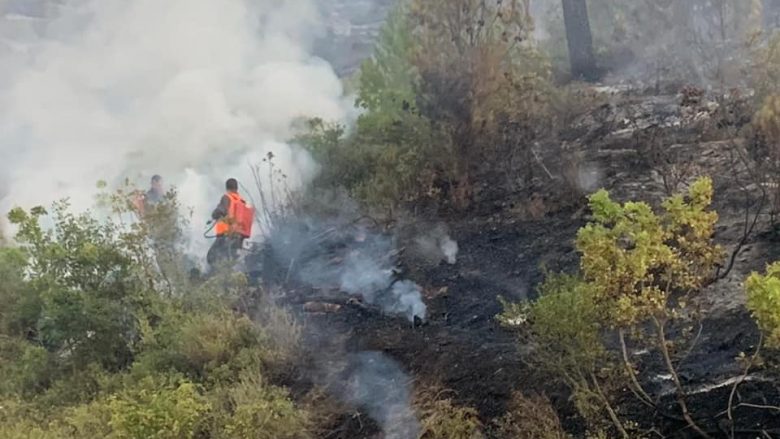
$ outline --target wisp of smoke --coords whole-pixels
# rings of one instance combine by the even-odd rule
[[[91,208],[97,180],[118,183],[127,177],[145,186],[152,174],[162,174],[166,183],[178,186],[183,206],[194,209],[191,250],[201,257],[208,243],[200,236],[211,209],[217,204],[226,178],[235,177],[245,184],[251,182],[249,165],[273,151],[276,166],[287,175],[287,185],[293,188],[312,179],[317,167],[306,153],[286,143],[292,123],[301,117],[318,116],[331,120],[345,120],[352,107],[343,94],[341,82],[327,63],[309,55],[309,46],[320,29],[317,8],[308,0],[163,0],[0,0],[0,182],[0,210],[4,213],[14,206],[47,205],[59,198],[69,197],[75,209]]]
[[[418,437],[420,426],[410,404],[410,380],[397,363],[380,352],[362,352],[348,356],[348,375],[336,392],[345,402],[361,408],[366,411],[368,415],[378,423],[387,439],[413,439]]]
[[[295,276],[300,281],[324,290],[337,290],[362,297],[365,302],[377,306],[386,314],[403,316],[412,322],[416,318],[424,320],[426,316],[426,306],[422,299],[421,287],[411,281],[397,279],[395,272],[396,267],[393,257],[396,249],[394,240],[361,227],[354,228],[339,222],[335,224],[310,218],[291,218],[287,223],[277,225],[267,242],[268,247],[281,270],[288,272],[285,277]]]
[[[416,231],[416,235],[413,239],[413,246],[412,250],[417,256],[421,257],[431,263],[438,264],[443,260],[451,265],[457,263],[458,244],[449,235],[446,228],[443,224],[439,224],[427,231],[425,226],[416,226],[422,230]]]

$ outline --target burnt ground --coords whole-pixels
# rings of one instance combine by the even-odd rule
[[[512,391],[544,392],[555,405],[567,430],[582,438],[582,428],[564,390],[523,362],[524,352],[514,332],[500,326],[494,317],[502,311],[498,295],[514,301],[533,297],[545,269],[556,271],[575,271],[578,259],[572,244],[577,230],[587,221],[587,213],[576,202],[574,207],[553,209],[537,219],[522,218],[512,207],[511,198],[524,199],[520,194],[507,194],[476,204],[471,210],[444,218],[459,247],[457,263],[429,266],[400,258],[404,273],[423,287],[429,317],[423,325],[414,325],[402,318],[386,316],[370,307],[330,296],[322,300],[338,305],[335,309],[317,313],[305,309],[305,303],[321,298],[322,292],[300,287],[289,288],[288,302],[304,321],[306,345],[311,358],[329,357],[334,361],[344,354],[378,350],[393,359],[418,383],[434,383],[453,390],[456,401],[476,408],[485,424],[505,413]],[[745,309],[741,282],[749,272],[780,258],[780,240],[762,217],[753,234],[736,257],[734,267],[728,276],[707,288],[699,305],[706,312],[700,335],[679,369],[683,384],[690,394],[689,406],[713,437],[727,437],[728,423],[724,412],[731,388],[729,380],[741,375],[741,365],[734,359],[741,353],[752,354],[758,339],[757,328]],[[621,200],[637,198],[656,203],[664,193],[656,171],[638,160],[633,141],[613,134],[615,127],[584,130],[598,135],[588,138],[586,167],[599,170],[600,183]],[[714,177],[716,189],[714,207],[722,215],[715,239],[730,251],[742,236],[744,210],[741,194],[735,189],[728,142],[707,142],[697,138],[685,144],[677,135],[668,147],[683,151],[682,160],[696,160],[697,169]],[[627,393],[621,408],[642,427],[654,426],[663,437],[695,437],[679,418],[679,411],[670,392],[671,384],[662,374],[658,356],[653,353],[634,353],[638,366],[650,379],[644,383],[655,394],[667,394],[659,404],[664,413],[657,413],[631,401]],[[737,437],[780,437],[780,414],[744,406],[735,410]],[[750,380],[741,385],[735,401],[760,405],[780,405],[780,383],[760,367],[750,374]],[[382,438],[378,424],[358,415],[344,415],[327,438]],[[658,111],[653,105],[670,106],[674,96],[644,104],[647,112],[675,113]]]

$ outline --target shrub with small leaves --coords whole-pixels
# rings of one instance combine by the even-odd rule
[[[247,373],[233,386],[216,391],[217,401],[224,410],[215,416],[218,424],[214,438],[303,439],[309,437],[310,422],[306,412],[295,406],[286,390],[269,384],[256,374]]]
[[[780,349],[780,262],[775,262],[767,267],[765,275],[754,272],[746,279],[745,284],[747,295],[747,306],[765,335],[766,345],[775,349]]]
[[[200,393],[196,385],[186,380],[164,377],[146,377],[135,385],[109,398],[109,406],[111,413],[110,425],[113,431],[112,437],[119,439],[183,439],[196,437],[205,427],[205,419],[211,408],[210,403]]]

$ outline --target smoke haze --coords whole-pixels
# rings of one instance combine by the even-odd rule
[[[166,183],[178,186],[183,206],[194,208],[192,251],[205,252],[200,232],[222,191],[224,180],[231,176],[251,187],[249,163],[257,163],[269,152],[274,152],[276,165],[288,176],[287,184],[293,187],[312,179],[317,167],[306,153],[285,143],[292,123],[299,117],[320,116],[330,120],[345,120],[352,105],[342,96],[341,82],[327,63],[309,55],[309,47],[320,29],[317,8],[307,0],[270,1],[226,0],[76,0],[20,1],[0,0],[0,179],[0,207],[4,213],[14,206],[30,207],[68,196],[76,209],[91,208],[97,180],[117,183],[128,177],[144,188],[152,174],[162,174]]]

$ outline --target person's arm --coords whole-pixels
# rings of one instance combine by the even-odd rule
[[[219,220],[227,216],[230,205],[230,200],[227,195],[223,195],[218,206],[212,213],[212,219]]]

